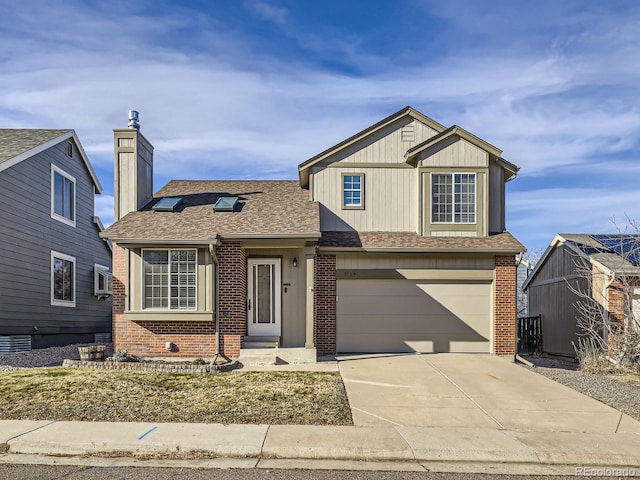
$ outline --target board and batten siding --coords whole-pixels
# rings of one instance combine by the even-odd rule
[[[586,293],[589,289],[589,279],[580,278],[576,270],[576,256],[563,245],[554,249],[534,277],[528,287],[529,316],[543,315],[543,348],[546,353],[568,355],[576,355],[572,342],[577,342],[579,330],[577,323],[578,311],[574,305],[581,299],[568,286],[583,289]]]
[[[107,245],[99,236],[98,226],[94,222],[94,184],[74,143],[74,154],[72,159],[65,154],[66,140],[5,170],[0,173],[0,298],[0,335],[34,335],[34,347],[40,346],[37,340],[49,335],[85,335],[89,340],[93,333],[111,332],[111,300],[97,300],[94,294],[94,263],[111,267],[111,253]],[[76,261],[76,307],[51,306],[51,250],[75,257]],[[76,178],[76,228],[51,217],[51,164]]]
[[[407,150],[439,133],[419,121],[409,118],[402,118],[377,132],[330,156],[310,170],[313,177],[312,192],[313,200],[320,202],[321,229],[327,231],[417,231],[419,201],[417,195],[417,181],[414,168],[407,164],[404,157]],[[359,173],[364,174],[364,209],[359,210],[342,209],[342,174]]]

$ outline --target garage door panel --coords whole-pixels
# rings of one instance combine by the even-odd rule
[[[342,280],[338,281],[337,346],[340,352],[488,352],[490,347],[491,323],[491,283],[430,283],[401,280],[360,280]]]

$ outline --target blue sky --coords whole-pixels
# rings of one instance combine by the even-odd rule
[[[112,128],[126,128],[128,109],[139,109],[143,132],[155,146],[155,189],[170,179],[297,178],[297,164],[409,104],[446,126],[457,124],[504,150],[504,157],[522,168],[517,179],[508,184],[507,228],[532,250],[544,248],[556,232],[604,232],[614,230],[613,219],[624,229],[627,217],[640,221],[638,180],[640,171],[640,3],[634,0],[436,1],[423,0],[315,1],[274,0],[148,1],[0,0],[0,125],[4,128],[75,128],[106,190],[97,200],[96,211],[108,225],[112,218]]]

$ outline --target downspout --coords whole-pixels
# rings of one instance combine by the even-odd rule
[[[220,355],[220,332],[219,309],[219,262],[215,251],[214,244],[209,244],[209,252],[213,260],[215,272],[214,273],[214,287],[215,291],[214,298],[215,331],[215,354],[212,363],[214,366]]]

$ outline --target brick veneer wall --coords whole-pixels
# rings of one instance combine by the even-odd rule
[[[243,339],[247,332],[247,311],[246,307],[247,291],[247,269],[246,252],[239,242],[225,242],[216,247],[216,251],[219,262],[219,289],[219,305],[221,340],[221,352],[230,357],[238,357]]]
[[[495,321],[494,344],[494,353],[498,355],[515,355],[516,327],[516,261],[515,256],[495,256],[495,305],[494,309]]]
[[[316,255],[314,270],[314,341],[318,355],[332,355],[336,353],[336,255]]]
[[[113,340],[115,349],[127,350],[130,354],[143,357],[198,357],[211,358],[215,353],[215,319],[210,322],[195,321],[147,321],[133,322],[125,319],[126,278],[126,250],[114,243],[113,260]],[[246,331],[246,311],[245,307],[246,289],[246,254],[238,243],[221,244],[216,251],[220,264],[220,306],[221,352],[230,357],[238,357],[242,338]],[[165,346],[168,341],[176,345],[172,351],[167,351]]]

